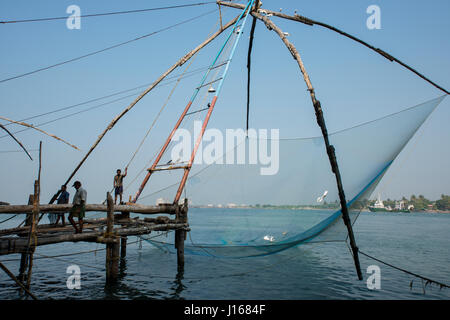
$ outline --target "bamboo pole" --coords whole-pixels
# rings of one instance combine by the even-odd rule
[[[28,289],[30,288],[32,271],[33,265],[33,260],[36,244],[32,244],[33,239],[36,243],[37,241],[36,226],[38,222],[39,211],[40,193],[40,181],[41,171],[42,149],[42,140],[39,147],[39,159],[38,178],[35,182],[34,187],[33,209],[32,216],[32,220],[29,233],[28,244],[29,259],[28,260],[28,273],[27,277],[26,288]]]
[[[107,224],[106,235],[109,236],[112,234],[114,222],[114,203],[111,195],[110,192],[107,192]]]
[[[81,150],[79,148],[60,138],[55,135],[48,133],[43,130],[32,125],[24,122],[12,120],[2,116],[0,116],[0,120],[1,119],[8,121],[12,123],[18,124],[23,126],[31,128],[40,132],[55,139],[64,143],[77,150]]]
[[[38,300],[38,298],[28,290],[28,288],[24,286],[22,282],[17,279],[4,264],[0,262],[0,267],[10,278],[34,300]]]
[[[70,175],[64,184],[67,185],[89,156],[92,152],[97,146],[109,130],[111,130],[120,119],[127,113],[148,93],[152,90],[166,77],[174,70],[178,67],[182,66],[185,63],[190,59],[199,51],[211,42],[216,38],[224,31],[234,24],[237,21],[238,17],[236,17],[225,25],[211,36],[195,48],[184,56],[173,65],[165,72],[143,92],[126,108],[118,115],[112,120],[103,132],[99,135],[97,139]],[[60,189],[53,197],[49,203],[53,203],[61,192]]]
[[[120,254],[121,258],[125,258],[126,257],[127,243],[127,236],[123,236],[122,238],[121,236],[121,250]]]
[[[108,209],[107,214],[107,223],[106,232],[104,238],[108,240],[106,244],[106,260],[105,264],[106,268],[106,278],[107,282],[115,281],[118,276],[119,245],[118,240],[113,233],[114,219],[114,203],[110,192],[107,192],[107,205]]]
[[[416,70],[383,50],[375,47],[364,41],[337,28],[322,22],[313,20],[303,16],[296,14],[294,16],[288,15],[283,13],[265,9],[260,9],[255,12],[261,14],[272,15],[278,17],[302,23],[311,26],[317,25],[338,33],[341,35],[359,43],[382,56],[392,62],[395,62],[412,72],[433,86],[447,94],[450,94],[450,92],[444,88],[432,81]],[[224,1],[216,1],[220,5],[231,7],[238,9],[243,9],[245,6],[241,4],[228,2]]]
[[[177,251],[177,268],[179,272],[183,270],[185,262],[184,253],[184,242],[186,238],[186,230],[180,228],[175,231],[175,242],[174,244]],[[188,200],[184,198],[184,204],[177,209],[176,217],[176,221],[187,224],[187,220]]]
[[[342,216],[347,229],[356,269],[359,280],[363,280],[358,254],[358,248],[354,236],[350,218],[349,217],[348,209],[339,169],[335,153],[335,148],[329,142],[328,134],[321,106],[320,101],[316,99],[315,92],[300,55],[294,45],[288,41],[282,30],[275,25],[270,19],[255,12],[251,12],[255,17],[263,21],[268,29],[276,32],[291,53],[294,59],[297,61],[305,82],[308,88],[313,105],[316,114],[317,122],[322,132],[332,171],[335,175],[340,200]]]
[[[28,266],[28,253],[22,253],[21,256],[21,260],[19,270],[19,279],[22,283],[23,282],[25,278],[25,272]],[[22,229],[28,230],[30,229],[31,221],[32,219],[31,214],[27,213],[25,221],[25,224],[26,228],[19,228]],[[34,203],[34,195],[30,195],[29,197],[28,204],[31,205]],[[4,231],[6,230],[1,230]]]
[[[2,128],[6,133],[7,131],[8,135],[12,137],[14,141],[19,144],[19,146],[23,149],[30,159],[31,160],[33,160],[30,154],[29,153],[20,141],[7,129],[1,124],[0,123],[0,128]]]
[[[250,34],[248,51],[247,58],[247,104],[246,125],[246,132],[248,135],[249,123],[250,99],[251,67],[251,57],[253,45],[255,31],[257,18],[253,16],[251,29]],[[261,4],[260,0],[257,0],[255,3],[254,8],[252,8],[252,11],[257,10],[260,8]]]

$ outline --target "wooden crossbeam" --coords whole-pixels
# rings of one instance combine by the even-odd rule
[[[114,212],[124,212],[146,214],[155,214],[160,213],[175,214],[178,205],[174,204],[167,204],[163,205],[154,206],[134,205],[114,205]],[[0,208],[0,214],[25,214],[33,212],[33,205],[2,205]],[[38,206],[38,211],[42,213],[59,212],[69,212],[73,205],[71,204],[42,204]],[[86,211],[90,211],[107,212],[107,205],[99,204],[86,204]]]

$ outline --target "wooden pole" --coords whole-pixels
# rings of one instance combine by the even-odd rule
[[[162,205],[155,206],[135,205],[117,205],[114,207],[116,212],[122,212],[124,217],[126,217],[127,213],[134,212],[132,213],[151,214],[156,214],[160,213],[175,214],[175,205],[171,204],[166,204]],[[34,208],[32,204],[30,205],[0,205],[0,214],[25,214],[32,213]],[[72,208],[73,204],[46,204],[42,205],[39,205],[39,211],[47,213],[48,212],[68,212]],[[100,204],[86,204],[86,212],[92,211],[107,212],[108,210],[106,205]]]
[[[0,268],[3,269],[6,274],[22,289],[33,299],[36,300],[38,300],[36,296],[29,291],[27,287],[24,286],[22,282],[17,279],[10,271],[9,269],[0,262]]]
[[[285,14],[280,12],[263,9],[259,9],[256,13],[263,13],[290,20],[302,23],[311,26],[317,25],[338,33],[341,35],[359,43],[382,56],[383,57],[392,62],[395,62],[412,72],[433,86],[447,94],[450,94],[450,92],[429,79],[419,72],[413,68],[381,49],[377,48],[362,40],[337,28],[325,23],[318,21],[313,20],[303,16],[296,14],[293,16]],[[231,7],[238,9],[243,9],[246,5],[224,1],[217,1],[217,4],[220,5]]]
[[[45,132],[45,131],[30,124],[19,121],[12,120],[8,118],[1,116],[0,115],[0,119],[1,119],[20,125],[31,128],[40,132],[55,139],[64,143],[77,150],[81,150],[79,148],[60,138],[55,135]]]
[[[311,97],[312,102],[314,107],[318,124],[321,129],[330,163],[332,171],[335,175],[341,206],[342,217],[347,228],[351,248],[352,248],[353,257],[359,281],[363,279],[358,254],[358,248],[354,236],[350,219],[346,200],[335,152],[334,146],[330,145],[328,134],[321,106],[320,101],[316,99],[315,92],[300,55],[294,45],[288,41],[282,30],[275,25],[270,19],[255,12],[251,12],[255,17],[263,21],[268,29],[276,32],[289,50],[298,64]]]
[[[122,238],[121,236],[121,250],[120,254],[121,258],[125,258],[126,257],[127,241],[127,236],[123,236]]]
[[[184,242],[186,238],[186,231],[183,227],[175,231],[175,247],[177,251],[177,261],[178,271],[184,271],[184,265],[185,261],[184,256]],[[184,198],[184,204],[177,209],[176,218],[177,223],[182,223],[187,224],[188,220],[187,218],[188,206],[188,200]]]
[[[107,219],[106,232],[104,238],[113,240],[107,242],[106,247],[106,282],[113,282],[117,279],[119,271],[119,242],[117,238],[113,235],[114,217],[114,202],[110,192],[107,192],[107,208],[108,206]]]
[[[29,258],[28,265],[28,273],[27,277],[26,288],[28,289],[30,288],[32,271],[33,265],[33,259],[35,248],[36,248],[37,240],[36,226],[38,222],[39,214],[40,190],[41,165],[42,157],[42,141],[40,141],[39,150],[39,158],[38,177],[34,185],[33,209],[32,216],[32,221],[29,234],[28,243]],[[31,244],[33,240],[35,243]]]
[[[177,267],[178,271],[182,271],[184,268],[184,237],[185,231],[178,228],[175,232],[175,247],[177,250]]]
[[[0,128],[2,128],[6,133],[7,131],[8,135],[12,137],[14,141],[19,144],[19,145],[24,151],[27,154],[31,161],[32,160],[33,160],[30,154],[29,153],[20,141],[16,138],[15,137],[12,133],[1,124],[0,123]]]
[[[21,253],[21,260],[19,270],[19,279],[22,283],[23,282],[25,278],[25,270],[27,269],[28,265],[28,253]],[[32,218],[32,214],[30,213],[26,215],[25,224],[25,226],[30,226],[31,224]],[[29,195],[28,205],[32,205],[34,202],[34,195]]]

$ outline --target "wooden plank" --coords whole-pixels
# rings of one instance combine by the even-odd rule
[[[161,205],[155,206],[133,205],[118,205],[114,206],[114,212],[127,212],[145,214],[155,214],[160,213],[175,214],[175,212],[177,205]],[[25,214],[33,212],[33,205],[2,205],[0,208],[0,214]],[[72,204],[41,204],[38,208],[40,212],[69,212],[72,207]],[[108,212],[107,206],[102,204],[86,204],[86,211]]]
[[[79,234],[67,234],[51,236],[39,236],[36,240],[36,246],[48,245],[57,243],[68,242],[78,242],[82,241],[93,242],[99,242],[98,239],[104,236],[104,232],[96,231],[86,232]],[[167,224],[149,224],[144,226],[125,228],[119,228],[115,230],[115,236],[128,236],[148,234],[154,231],[163,231],[180,229],[189,230],[189,225],[186,223],[171,223]],[[16,253],[26,252],[28,241],[24,238],[14,238],[11,237],[7,238],[0,238],[0,255]]]

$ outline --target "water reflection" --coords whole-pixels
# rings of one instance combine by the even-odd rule
[[[184,269],[182,268],[180,268],[177,273],[175,279],[171,288],[173,291],[170,295],[170,299],[183,299],[185,298],[181,297],[181,293],[187,288],[183,283],[184,275]]]

